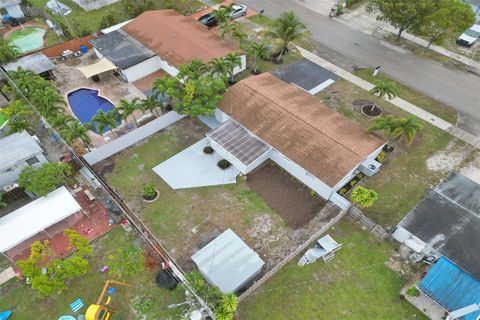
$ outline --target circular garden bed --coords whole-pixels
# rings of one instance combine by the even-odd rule
[[[224,159],[220,160],[217,164],[217,165],[220,169],[225,170],[231,167],[231,163],[228,161]]]
[[[372,104],[366,104],[361,107],[361,113],[366,116],[369,117],[377,117],[382,115],[383,111],[379,107]]]

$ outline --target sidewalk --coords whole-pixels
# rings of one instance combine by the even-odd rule
[[[338,21],[369,35],[371,35],[379,30],[378,29],[394,34],[398,31],[387,23],[376,20],[376,14],[366,12],[365,5],[352,11],[348,11],[335,19]],[[466,56],[449,50],[443,47],[432,44],[428,49],[462,63],[475,69],[480,73],[480,62],[471,59]],[[404,31],[401,37],[425,48],[428,46],[428,41]]]
[[[431,124],[444,131],[448,132],[459,139],[475,147],[480,149],[480,138],[468,133],[452,124],[447,122],[428,112],[400,98],[396,97],[388,102]],[[348,81],[368,91],[372,89],[374,85],[329,62],[322,58],[298,46],[297,47],[303,57],[313,62],[335,74]]]

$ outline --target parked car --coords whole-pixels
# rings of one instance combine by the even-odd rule
[[[459,37],[457,40],[457,44],[468,47],[471,47],[480,37],[480,24],[475,24],[467,30],[461,35]]]
[[[218,23],[217,19],[215,17],[212,13],[207,13],[209,14],[202,15],[202,16],[198,18],[198,21],[209,28],[211,28],[217,25]]]
[[[247,8],[245,5],[241,5],[233,4],[230,8],[230,14],[229,14],[232,19],[236,19],[242,16],[245,16],[247,12]]]

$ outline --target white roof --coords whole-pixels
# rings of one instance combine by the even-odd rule
[[[0,253],[10,249],[33,236],[52,225],[81,210],[80,206],[74,198],[66,188],[63,186],[58,189],[49,193],[45,196],[34,201],[1,218],[0,219]]]
[[[125,21],[112,26],[101,30],[102,33],[105,34],[115,31],[121,28],[127,24],[134,19],[130,19],[130,20]]]
[[[250,248],[230,229],[228,229],[208,244],[193,255],[192,259],[196,264],[199,270],[209,283],[218,286],[222,292],[234,292],[241,288],[246,284],[260,272],[265,262]]]
[[[25,131],[14,133],[12,134],[0,139],[0,171],[8,169],[15,165],[19,162],[22,162],[35,155],[42,152],[41,148],[33,138],[33,137],[29,135],[27,131],[23,130]]]

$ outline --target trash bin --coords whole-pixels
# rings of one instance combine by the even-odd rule
[[[86,46],[82,45],[80,47],[80,51],[84,54],[86,54],[88,50],[88,48]]]

